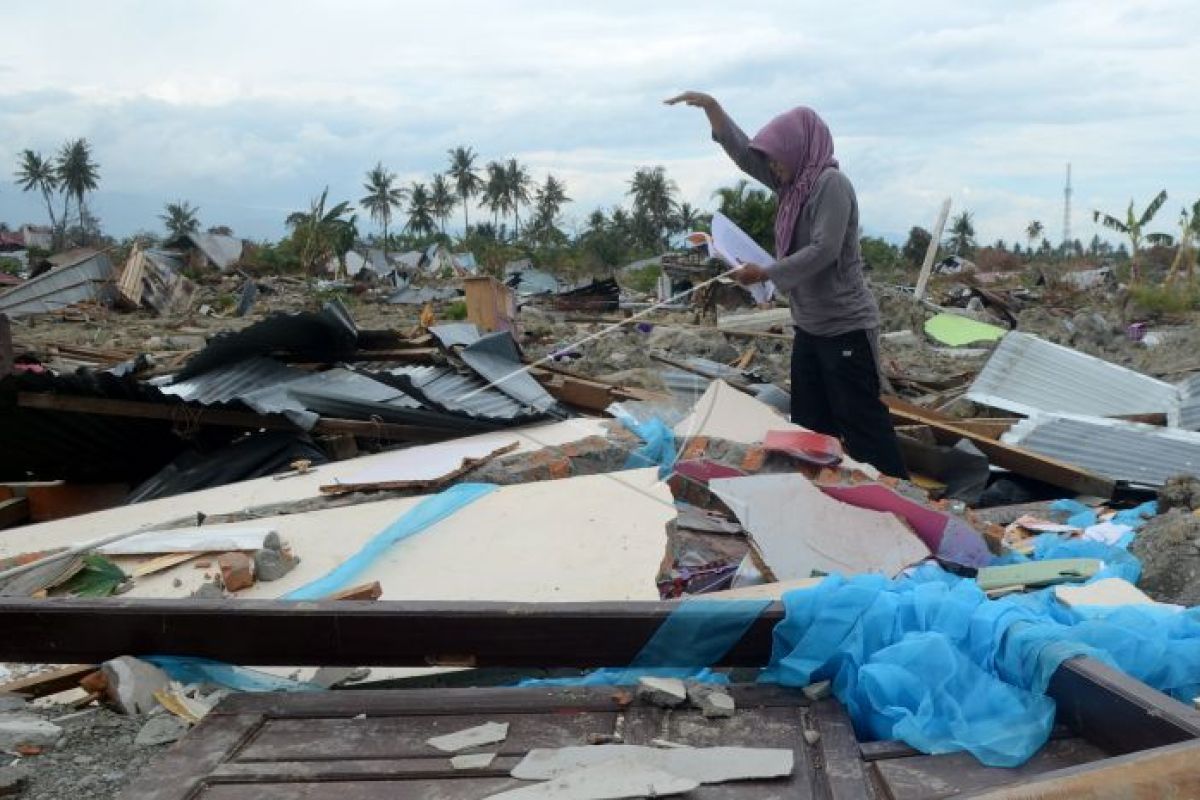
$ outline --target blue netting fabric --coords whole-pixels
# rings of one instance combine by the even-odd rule
[[[1065,659],[1078,655],[1093,656],[1157,688],[1189,701],[1200,691],[1200,610],[1178,613],[1162,607],[1130,606],[1105,609],[1070,609],[1057,603],[1050,590],[989,600],[972,580],[957,578],[935,566],[924,566],[905,578],[890,580],[878,576],[830,577],[814,588],[785,594],[786,618],[775,628],[772,660],[762,679],[796,687],[831,678],[835,694],[847,708],[861,738],[900,739],[928,754],[967,750],[989,766],[1014,766],[1023,763],[1047,740],[1054,718],[1054,702],[1043,694],[1054,671]]]

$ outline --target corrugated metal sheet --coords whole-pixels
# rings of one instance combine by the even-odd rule
[[[1040,415],[1020,422],[1005,435],[1002,440],[1134,486],[1156,488],[1172,477],[1185,474],[1200,475],[1200,433],[1093,417],[1058,415]]]
[[[188,233],[187,238],[215,265],[223,271],[227,270],[240,260],[243,250],[243,240],[234,237],[216,234],[200,233]]]
[[[291,368],[266,357],[256,357],[214,369],[182,382],[160,387],[162,394],[172,395],[188,402],[196,402],[206,405],[238,401],[263,414],[282,413],[305,430],[311,429],[319,418],[288,392],[288,385],[308,376],[306,372]]]
[[[1180,394],[1180,402],[1179,417],[1177,423],[1178,427],[1191,431],[1200,430],[1200,372],[1182,381],[1178,386]]]
[[[113,284],[114,270],[110,259],[103,253],[95,253],[83,260],[54,268],[11,289],[0,295],[0,312],[14,318],[36,313],[47,313],[84,301],[110,302],[113,298],[115,291]]]
[[[493,388],[487,388],[486,384],[473,375],[463,375],[450,367],[408,365],[387,370],[386,375],[397,381],[410,393],[432,406],[449,412],[465,414],[477,418],[508,422],[518,420],[529,421],[544,416],[533,408],[523,405],[505,394]]]
[[[1173,418],[1178,415],[1179,391],[1173,385],[1025,333],[1009,332],[997,347],[966,395],[971,401],[1025,415],[1041,412],[1077,414],[1102,417],[1143,413],[1168,413]]]
[[[524,368],[515,342],[509,332],[497,332],[483,337],[461,350],[459,354],[464,362],[490,385],[523,404],[544,413],[548,413],[558,408],[557,402]]]
[[[466,346],[478,341],[481,336],[479,329],[474,323],[466,322],[458,322],[456,323],[445,323],[430,327],[429,331],[443,347],[448,349],[458,345]]]

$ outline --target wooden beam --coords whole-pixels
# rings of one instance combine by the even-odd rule
[[[18,407],[63,412],[171,421],[192,426],[208,425],[256,430],[301,430],[285,417],[278,415],[263,415],[252,412],[196,407],[179,404],[164,404],[115,399],[83,397],[21,392],[18,396]],[[351,434],[356,436],[394,441],[438,441],[463,435],[463,431],[458,429],[353,420],[321,418],[309,432],[315,434]]]
[[[0,597],[0,662],[51,663],[96,663],[128,653],[201,656],[243,665],[427,666],[441,664],[517,667],[576,667],[621,666],[630,663],[666,618],[679,606],[677,602],[530,604],[421,602],[148,600],[119,597],[102,599],[43,599]],[[772,628],[784,616],[781,604],[771,604],[721,663],[728,665],[761,666],[769,661]]]
[[[942,414],[910,403],[894,396],[883,397],[894,421],[904,424],[929,425],[940,443],[949,445],[960,439],[967,439],[988,457],[991,464],[1031,478],[1080,494],[1105,498],[1112,496],[1115,486],[1113,481],[1075,466],[1025,449],[1000,442],[966,428]]]
[[[9,497],[0,501],[0,530],[28,522],[30,516],[28,499],[24,497]]]
[[[974,800],[1118,800],[1125,798],[1200,798],[1200,741],[1190,741],[1173,745],[1151,749],[1068,768],[1048,772],[1012,785],[969,795]]]
[[[941,240],[942,233],[948,216],[951,204],[951,198],[947,197],[944,201],[939,211],[919,274],[914,293],[914,302],[920,302],[923,298]]]
[[[1169,697],[1136,680],[1093,659],[1078,657],[1064,662],[1051,678],[1047,691],[1057,701],[1057,717],[1082,736],[1113,755],[1178,743],[1200,737],[1200,712]]]

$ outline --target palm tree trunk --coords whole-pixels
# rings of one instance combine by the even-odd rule
[[[464,239],[468,235],[469,227],[468,202],[469,198],[465,193],[459,196],[461,196],[464,214],[464,224],[463,235]]]
[[[388,221],[385,216],[383,223],[383,251],[385,262],[387,261],[388,247]]]

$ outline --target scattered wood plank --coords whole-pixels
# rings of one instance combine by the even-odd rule
[[[134,579],[148,576],[185,563],[207,554],[195,552],[185,552],[183,553],[167,553],[141,562],[130,570],[130,574]]]
[[[375,601],[381,599],[383,592],[379,581],[372,582],[351,587],[327,596],[324,600],[335,601]]]
[[[7,693],[19,694],[32,699],[42,697],[77,688],[82,680],[97,671],[96,665],[71,665],[36,674],[0,685],[0,694]]]
[[[209,425],[257,430],[299,430],[290,420],[280,415],[262,415],[250,412],[114,399],[66,396],[39,393],[21,392],[18,396],[18,407],[99,415],[162,420],[190,426]],[[444,428],[367,421],[323,418],[309,431],[314,434],[351,434],[365,438],[396,441],[438,441],[462,436],[462,429]]]
[[[520,446],[520,442],[513,442],[479,458],[464,458],[459,467],[439,477],[429,480],[412,480],[382,481],[370,483],[342,483],[323,485],[319,487],[322,493],[335,495],[359,492],[368,492],[398,490],[436,490],[501,456],[512,452]]]
[[[1025,449],[1000,442],[959,425],[958,421],[892,396],[884,396],[884,400],[894,421],[904,424],[928,425],[940,443],[950,445],[960,439],[967,439],[986,455],[993,465],[1039,480],[1075,493],[1107,498],[1112,496],[1115,486],[1112,480],[1094,474],[1073,465],[1044,456]]]

